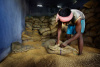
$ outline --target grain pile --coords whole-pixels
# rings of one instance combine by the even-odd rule
[[[100,50],[98,49],[93,48],[89,47],[86,47],[84,46],[83,54],[79,56],[77,55],[70,54],[62,56],[61,55],[53,54],[48,54],[44,47],[43,47],[39,45],[36,46],[34,47],[35,49],[27,51],[28,52],[24,52],[15,54],[12,53],[5,58],[5,60],[4,60],[0,63],[0,67],[100,67]],[[77,50],[77,45],[74,45],[74,43],[72,47],[76,48]],[[39,42],[37,42],[33,44],[36,45],[37,43],[39,44]]]

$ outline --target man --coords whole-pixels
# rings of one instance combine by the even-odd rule
[[[78,43],[79,53],[78,55],[81,55],[82,54],[83,44],[83,38],[82,33],[84,33],[85,27],[85,18],[84,14],[80,11],[76,9],[72,9],[65,7],[67,8],[63,8],[58,11],[56,19],[56,22],[58,22],[58,33],[57,44],[59,44],[60,37],[61,33],[62,23],[67,23],[71,22],[72,23],[68,25],[68,28],[66,33],[69,35],[73,34],[74,36],[64,42],[65,43],[60,44],[60,47],[65,47],[66,46],[73,41],[77,39],[78,39],[79,45]]]

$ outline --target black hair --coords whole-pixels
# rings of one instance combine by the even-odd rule
[[[60,9],[58,12],[59,15],[63,17],[66,17],[70,15],[71,11],[71,9],[67,7]]]

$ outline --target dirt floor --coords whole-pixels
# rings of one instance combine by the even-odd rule
[[[100,50],[98,49],[84,46],[83,52],[82,56],[81,54],[80,56],[71,54],[63,56],[54,54],[48,54],[45,49],[45,48],[40,45],[43,43],[39,42],[32,42],[34,43],[30,43],[30,45],[34,46],[34,49],[30,50],[26,52],[18,53],[14,54],[12,53],[7,56],[0,64],[0,67],[100,67]],[[77,49],[77,45],[70,45],[73,47]],[[28,44],[29,46],[29,43],[27,43],[23,45],[27,45]]]

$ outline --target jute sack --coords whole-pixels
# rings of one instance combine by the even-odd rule
[[[99,45],[100,41],[100,35],[98,38],[97,36],[94,40],[94,43],[98,43]]]
[[[55,17],[51,17],[50,20],[51,21],[56,21],[56,18]]]
[[[42,26],[48,26],[49,23],[38,23]]]
[[[33,37],[33,41],[40,41],[41,39],[41,37],[37,35],[36,35],[34,36]]]
[[[95,16],[98,18],[100,18],[100,13]]]
[[[88,31],[83,35],[93,37],[97,36],[97,33],[94,31]]]
[[[93,41],[92,37],[83,37],[84,45],[87,46],[94,47]]]
[[[98,24],[99,23],[90,23],[86,25],[86,31],[90,30],[91,28]]]
[[[94,40],[95,47],[100,49],[100,35],[98,38],[97,36]]]
[[[77,52],[77,50],[69,46],[67,46],[64,48],[60,48],[59,45],[55,45],[56,41],[55,39],[51,39],[47,41],[44,43],[46,45],[46,49],[48,53],[52,54],[56,54],[65,55],[71,53],[76,54]],[[61,45],[61,40],[60,43]]]
[[[93,14],[95,13],[89,13],[85,15],[86,17],[85,18],[86,20],[95,15]]]
[[[40,25],[33,25],[33,28],[40,28]]]
[[[45,16],[41,16],[43,17],[40,17],[40,21],[43,21],[45,18]]]
[[[81,11],[82,11],[84,14],[86,9],[84,7]]]
[[[51,38],[44,38],[46,39],[41,39],[42,42],[45,42],[49,40]]]
[[[89,18],[86,22],[87,23],[95,23],[100,21],[100,20],[93,17]]]
[[[24,24],[26,25],[25,26],[31,30],[32,30],[32,23],[28,22]]]
[[[35,17],[33,17],[33,20],[36,21],[40,21],[39,18]]]
[[[12,53],[16,53],[23,52],[27,51],[31,49],[35,49],[31,46],[29,45],[22,45],[21,43],[17,42],[13,42],[12,45]]]
[[[55,21],[51,21],[50,24],[52,25],[54,25],[58,22]]]
[[[96,34],[99,35],[100,35],[100,31]]]
[[[55,28],[51,30],[51,33],[57,32],[57,28]]]
[[[51,32],[51,36],[56,37],[57,35],[57,31],[56,31],[52,33]]]
[[[90,8],[97,7],[98,4],[100,4],[96,1],[91,1],[93,0],[89,1],[85,4],[83,6],[87,8]]]
[[[92,27],[90,31],[100,32],[98,31],[100,31],[99,28],[100,30],[100,25],[99,24],[97,25],[93,27]]]
[[[86,42],[90,43],[91,45],[93,42],[93,41],[92,37],[83,37],[83,41]]]
[[[25,30],[22,34],[22,40],[26,40],[34,38],[31,36],[33,35],[27,34],[26,34]]]
[[[49,25],[49,26],[51,30],[55,28],[56,27],[57,28],[58,23],[53,24],[55,25]]]
[[[50,31],[50,28],[42,28],[38,31],[42,34],[43,32]]]
[[[51,34],[51,31],[47,31],[41,34],[44,36],[46,36]]]
[[[45,19],[41,22],[45,23],[49,23],[49,19]]]
[[[98,7],[95,9],[95,13],[100,13],[100,7]]]
[[[48,28],[48,26],[41,26],[41,28]]]

